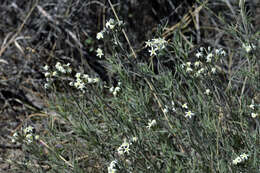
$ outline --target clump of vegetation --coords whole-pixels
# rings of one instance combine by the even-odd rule
[[[143,41],[141,50],[134,49],[134,42],[130,43],[127,32],[126,24],[118,19],[116,11],[113,18],[107,20],[102,30],[97,32],[96,36],[91,40],[98,43],[95,49],[96,56],[99,62],[104,65],[114,82],[104,81],[97,73],[83,72],[67,63],[58,60],[54,66],[47,65],[42,67],[46,80],[44,87],[49,99],[49,111],[44,114],[49,118],[43,129],[39,128],[32,134],[32,128],[14,134],[13,142],[20,142],[26,155],[22,162],[14,161],[23,171],[50,172],[196,172],[256,172],[260,171],[259,124],[260,105],[259,92],[260,85],[259,72],[259,42],[257,32],[253,30],[250,19],[246,13],[244,1],[241,0],[234,13],[241,15],[234,23],[227,24],[223,16],[214,14],[210,9],[210,4],[196,2],[198,6],[191,15],[196,16],[202,7],[221,25],[218,29],[226,39],[201,45],[194,42],[196,36],[201,39],[212,31],[205,30],[204,34],[194,36],[181,27],[182,21],[174,27],[159,25],[153,37]]]

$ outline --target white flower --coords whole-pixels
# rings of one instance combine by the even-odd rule
[[[35,140],[37,140],[41,137],[39,135],[35,135],[34,139],[35,137]]]
[[[88,83],[93,83],[94,79],[93,81],[93,78],[88,78],[87,81],[88,79]]]
[[[237,158],[233,160],[232,163],[233,165],[237,165],[239,163]]]
[[[249,106],[249,108],[253,109],[253,111],[255,106],[252,102]]]
[[[159,44],[162,45],[166,43],[167,41],[163,38],[157,38],[153,39],[155,44]]]
[[[138,138],[137,137],[133,137],[132,140],[133,142],[137,142]]]
[[[156,125],[156,120],[149,120],[148,125],[149,126],[145,126],[149,129],[152,127]]]
[[[215,55],[216,53],[217,55],[220,54],[221,49],[216,49],[215,51]]]
[[[190,118],[195,114],[190,111],[187,112],[185,112],[185,117],[188,118],[186,117]]]
[[[165,48],[165,44],[168,42],[163,38],[154,38],[154,39],[146,41],[145,43],[145,47],[149,47],[152,49],[150,50],[149,51],[151,55],[152,57],[152,55],[156,55],[156,52],[155,51],[164,49]]]
[[[153,48],[155,47],[150,47],[152,48],[148,51],[150,52],[150,56],[157,55],[156,50],[158,50]]]
[[[109,90],[110,94],[111,93],[114,91],[114,87],[112,86]]]
[[[11,142],[14,143],[17,141],[18,137],[18,133],[16,131],[12,136]]]
[[[182,108],[188,109],[187,103],[184,103],[182,106]]]
[[[75,85],[74,84],[72,81],[68,84],[71,86]]]
[[[80,78],[81,74],[82,73],[76,73],[75,77],[78,78]]]
[[[216,68],[214,66],[211,70],[211,71],[214,75],[216,72]]]
[[[118,170],[114,168],[116,168],[117,161],[115,160],[111,162],[108,168],[108,173],[116,173],[117,171]]]
[[[115,22],[114,19],[110,19],[110,20],[106,22],[106,28],[113,30],[115,26]]]
[[[202,68],[200,70],[199,69],[197,73],[200,74],[204,72],[205,70],[206,69]]]
[[[146,44],[145,47],[151,47],[152,46],[152,42],[149,40],[144,43]]]
[[[243,160],[247,160],[249,156],[250,155],[244,153],[240,155],[240,158]]]
[[[87,78],[89,84],[90,83],[96,83],[100,80],[97,78]]]
[[[176,111],[175,107],[175,103],[172,101],[171,100],[172,107],[172,111],[176,112],[174,111]]]
[[[51,86],[47,83],[45,83],[44,86],[45,89],[47,89]]]
[[[102,32],[98,32],[96,36],[97,39],[99,40],[103,38],[104,38],[103,32],[101,31]]]
[[[191,62],[186,62],[186,64],[189,68],[191,66]]]
[[[112,96],[116,96],[117,94],[118,93],[114,91],[112,94],[114,95]]]
[[[100,58],[102,58],[100,57],[104,55],[102,49],[99,48],[95,51],[97,52],[97,56]]]
[[[46,77],[50,76],[50,72],[47,72],[44,74],[45,76]]]
[[[99,82],[99,78],[93,78],[93,83],[95,83]]]
[[[125,153],[129,154],[130,148],[129,149],[130,145],[125,139],[121,146],[117,149],[119,155],[121,155]]]
[[[82,90],[86,87],[85,86],[82,80],[78,78],[74,84],[74,86],[78,89]]]
[[[226,56],[226,52],[223,50],[222,49],[221,54],[222,56]]]
[[[197,58],[199,58],[203,56],[202,52],[197,52],[196,55]]]
[[[120,87],[115,87],[114,92],[118,92],[120,89]]]
[[[57,76],[58,72],[57,74],[57,71],[54,71],[52,74],[52,76]]]
[[[113,95],[116,96],[120,89],[121,88],[117,86],[117,87],[114,88]]]
[[[237,164],[242,162],[243,161],[247,160],[249,156],[250,155],[244,153],[242,154],[236,158],[232,161],[232,164],[237,165]]]
[[[187,71],[188,73],[193,71],[193,69],[189,67],[187,67],[186,69],[186,73]]]
[[[27,127],[23,130],[24,134],[32,133],[34,129],[34,127],[30,126]]]
[[[118,23],[119,26],[123,25],[123,21],[119,20]]]
[[[251,117],[254,118],[255,118],[259,115],[256,113],[251,113]]]
[[[50,66],[46,65],[42,68],[46,71],[50,68],[48,67]]]
[[[165,48],[166,40],[163,38],[156,38],[154,39],[153,40],[153,46],[154,46],[158,49],[160,50]]]
[[[16,131],[12,136],[16,138],[18,137],[18,133]]]
[[[83,90],[85,87],[84,83],[80,83],[78,87],[78,89]]]
[[[26,140],[27,145],[28,144],[32,143],[33,139],[33,135],[32,134],[28,134],[25,136]]]
[[[17,142],[16,141],[16,139],[12,138],[11,141],[13,143]]]
[[[211,57],[212,59],[213,55],[212,53],[209,53],[206,58],[206,62],[210,62],[209,63],[211,62]]]
[[[237,162],[238,163],[242,162],[242,159],[239,157],[236,158]]]
[[[82,78],[83,78],[87,80],[89,79],[89,75],[87,74],[83,74]]]
[[[210,89],[206,89],[205,94],[208,95],[210,94]]]
[[[251,44],[244,44],[243,42],[242,46],[246,51],[247,53],[251,52],[252,49],[255,49],[256,46],[253,44],[249,45]]]
[[[118,92],[119,92],[121,88],[117,86],[118,87],[113,88],[115,87],[111,87],[109,90],[111,94],[112,93],[115,97],[116,96]]]
[[[165,114],[168,113],[168,107],[166,105],[164,109],[163,110],[164,115]]]
[[[66,71],[63,66],[62,66],[60,62],[57,62],[55,66],[56,69],[62,73],[66,73]]]

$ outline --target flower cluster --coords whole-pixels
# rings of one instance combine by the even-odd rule
[[[174,101],[171,101],[171,109],[170,110],[174,112],[176,112],[175,104]],[[169,112],[169,108],[166,104],[165,106],[162,111],[163,111],[164,115],[165,114]]]
[[[184,116],[187,118],[193,118],[191,117],[195,115],[192,111],[188,110],[188,106],[187,103],[183,103],[185,104],[182,104],[182,108],[186,110],[188,111],[186,111]]]
[[[50,87],[51,82],[53,81],[53,77],[57,77],[65,74],[69,74],[73,71],[72,70],[70,66],[70,63],[64,64],[59,63],[61,62],[57,62],[55,66],[55,69],[57,70],[51,71],[50,70],[50,69],[48,65],[45,65],[43,68],[45,72],[44,74],[46,78],[47,83],[45,83],[44,88],[46,88],[46,89]]]
[[[102,31],[98,32],[96,36],[97,39],[99,40],[104,38],[104,34],[107,33],[109,33],[109,30],[113,30],[118,26],[120,26],[124,23],[121,21],[118,22],[111,18],[112,19],[110,19],[106,22],[105,26]]]
[[[185,112],[184,116],[187,118],[193,118],[191,117],[195,115],[196,114],[191,111],[187,109],[190,109],[188,108],[188,104],[186,103],[182,103],[184,104],[180,104],[180,108],[181,106],[182,110],[185,110]],[[169,109],[169,108],[166,104],[162,110],[164,114],[168,113],[169,111],[170,110],[174,112],[177,112],[177,109],[176,109],[174,101],[171,101],[171,104],[170,108],[172,109]],[[152,120],[152,121],[150,120],[147,127],[149,130],[152,126],[156,125],[156,120]],[[205,92],[207,94],[211,93],[209,92],[211,91],[207,89]]]
[[[121,21],[118,22],[113,19],[109,19],[106,23],[104,29],[103,27],[102,31],[98,32],[96,36],[97,39],[99,40],[104,39],[105,34],[109,34],[111,30],[114,31],[112,30],[117,30],[115,29],[119,27],[116,26],[120,26],[124,23]],[[96,53],[97,53],[96,56],[100,58],[104,55],[103,50],[101,48],[97,48]],[[117,40],[116,42],[113,38],[114,42],[115,43],[117,44]]]
[[[38,140],[39,139],[39,135],[35,135],[34,133],[35,131],[34,127],[30,126],[27,127],[22,130],[22,133],[19,133],[15,132],[12,137],[12,139],[11,139],[13,143],[18,142],[20,138],[21,140],[22,138],[22,142],[23,141],[27,144],[29,144],[33,142],[34,140]]]
[[[251,110],[256,111],[255,107],[254,100],[252,100],[252,103],[248,106]],[[256,118],[258,115],[258,113],[256,112],[251,112],[251,116],[252,118]]]
[[[150,54],[150,56],[157,55],[158,51],[159,51],[165,48],[165,46],[167,42],[164,38],[154,38],[154,39],[146,41],[145,44],[146,44],[145,47],[149,47],[150,49],[148,50]]]
[[[116,167],[117,165],[117,161],[115,160],[113,161],[112,161],[108,167],[108,173],[116,173],[117,171]]]
[[[90,84],[99,82],[99,78],[94,78],[88,77],[90,76],[86,74],[76,73],[75,78],[76,76],[76,80],[74,81],[72,81],[68,84],[71,86],[73,86],[78,89],[82,91],[83,92],[85,92],[86,84]]]
[[[249,155],[244,153],[242,154],[236,158],[232,161],[232,164],[237,165],[237,164],[242,162],[248,159]]]
[[[118,155],[121,156],[126,153],[126,154],[130,154],[130,145],[132,145],[132,144],[137,142],[138,138],[135,136],[131,138],[129,142],[128,143],[126,139],[124,139],[124,141],[117,150]],[[114,173],[118,171],[119,169],[118,163],[117,160],[113,160],[115,161],[112,161],[108,167],[108,173]]]
[[[71,73],[72,69],[70,67],[70,63],[68,63],[64,65],[63,65],[59,62],[57,62],[55,66],[55,68],[59,71],[57,72],[65,73],[63,74],[67,73]]]
[[[109,90],[109,92],[113,94],[115,97],[121,89],[120,86],[121,86],[121,82],[118,82],[118,86],[114,87],[113,85]]]
[[[217,69],[216,68],[214,65],[214,61],[215,63],[220,57],[225,56],[226,56],[226,52],[221,48],[219,49],[215,49],[215,51],[210,47],[207,48],[201,47],[197,53],[195,54],[196,58],[196,61],[192,63],[192,62],[189,61],[181,65],[181,66],[187,73],[192,74],[196,77],[199,77],[212,74],[215,74]]]

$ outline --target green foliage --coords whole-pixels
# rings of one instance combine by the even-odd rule
[[[115,29],[109,30],[103,41],[108,47],[101,60],[105,62],[121,84],[111,86],[101,81],[97,83],[86,83],[84,90],[79,90],[75,87],[69,85],[69,80],[59,76],[54,79],[63,81],[64,92],[55,91],[50,99],[51,110],[46,128],[40,135],[40,139],[29,145],[25,145],[24,149],[28,154],[26,169],[38,172],[105,172],[113,160],[118,161],[111,167],[119,172],[239,172],[255,172],[259,171],[260,142],[259,137],[259,100],[255,100],[249,93],[259,93],[259,60],[256,56],[255,49],[248,53],[242,47],[238,52],[230,48],[220,49],[213,47],[198,48],[195,52],[203,52],[202,58],[187,53],[194,48],[185,40],[180,31],[176,31],[171,41],[167,42],[164,48],[156,51],[157,66],[153,66],[153,61],[145,62],[140,60],[134,61],[131,55],[127,50],[127,44],[123,40],[120,26]],[[238,68],[226,70],[220,67],[234,55]],[[237,38],[242,46],[244,38],[232,25],[229,37]],[[247,158],[236,164],[231,163],[243,153],[248,154]],[[166,62],[174,64],[172,69],[165,67]],[[227,55],[215,53],[216,49],[224,51]],[[121,145],[125,146],[123,153],[117,152]],[[92,45],[93,39],[88,39],[85,44]],[[246,40],[252,47],[254,40]],[[251,117],[251,113],[258,113],[256,118]],[[197,68],[194,63],[200,60],[200,64]],[[254,104],[254,109],[250,108],[250,104]],[[158,74],[153,71],[158,67]],[[216,72],[212,72],[212,68],[216,68]],[[115,93],[116,87],[120,87]],[[251,30],[247,30],[248,35]]]

